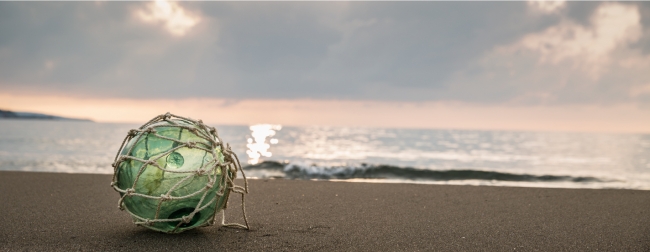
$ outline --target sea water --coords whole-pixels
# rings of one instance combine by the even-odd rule
[[[364,182],[411,183],[581,188],[618,188],[650,190],[650,134],[626,134],[502,131],[435,129],[404,129],[312,126],[298,127],[264,124],[240,126],[215,125],[221,138],[228,143],[240,158],[248,177],[259,178],[307,179]],[[23,120],[0,120],[0,170],[112,174],[111,164],[127,132],[140,125],[65,121]]]

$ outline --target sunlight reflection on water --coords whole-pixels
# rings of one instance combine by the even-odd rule
[[[261,157],[272,157],[272,154],[269,150],[271,144],[276,144],[280,141],[275,138],[271,138],[268,144],[266,140],[268,137],[272,137],[277,133],[275,132],[282,129],[282,125],[264,124],[258,124],[248,127],[252,131],[251,136],[253,138],[248,138],[246,146],[247,148],[246,153],[248,156],[248,164],[258,164]]]

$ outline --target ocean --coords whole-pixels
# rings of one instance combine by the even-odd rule
[[[410,183],[563,188],[612,188],[650,190],[650,134],[615,134],[472,130],[432,129],[405,129],[311,126],[299,127],[263,124],[245,126],[215,125],[222,140],[230,144],[242,162],[247,177],[262,179],[300,179],[382,183]],[[0,120],[0,170],[43,172],[112,174],[111,165],[121,143],[128,131],[141,125],[66,121],[26,120]]]

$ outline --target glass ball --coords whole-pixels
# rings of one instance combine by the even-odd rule
[[[123,158],[116,164],[115,179],[117,188],[127,192],[119,192],[123,199],[121,207],[130,212],[136,224],[158,231],[170,233],[177,233],[198,227],[210,225],[215,215],[224,207],[230,190],[222,189],[222,168],[218,163],[224,164],[224,156],[219,146],[204,138],[216,139],[213,134],[189,121],[177,119],[168,121],[160,121],[135,134],[126,144],[120,154]],[[194,210],[204,208],[193,214]],[[130,189],[132,194],[126,195]],[[220,190],[223,195],[217,195]],[[187,146],[188,141],[191,146]]]

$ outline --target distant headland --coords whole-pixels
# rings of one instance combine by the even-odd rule
[[[47,120],[70,121],[82,121],[93,122],[89,119],[71,118],[63,117],[50,115],[37,113],[23,112],[17,112],[6,110],[0,109],[0,120],[5,119],[19,119],[42,120]]]

